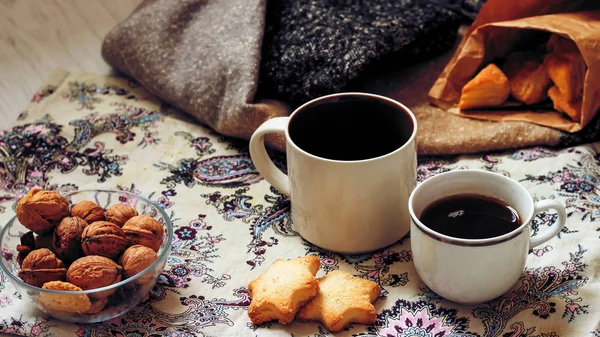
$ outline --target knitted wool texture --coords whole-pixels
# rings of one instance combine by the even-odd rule
[[[279,0],[268,2],[258,95],[299,104],[316,97],[341,91],[355,80],[368,75],[369,66],[387,61],[400,62],[413,62],[416,58],[422,60],[449,50],[455,41],[461,17],[443,4],[430,1],[403,0]]]

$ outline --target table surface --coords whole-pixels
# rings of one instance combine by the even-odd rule
[[[0,129],[8,128],[31,99],[32,95],[45,80],[53,69],[58,68],[74,71],[80,71],[106,74],[111,72],[111,68],[105,63],[100,54],[101,43],[105,34],[119,22],[126,18],[142,0],[0,0]]]
[[[561,235],[534,248],[526,256],[527,268],[513,288],[497,299],[480,305],[466,306],[444,300],[427,288],[418,275],[412,259],[410,237],[391,246],[368,254],[341,255],[323,250],[303,240],[295,231],[291,219],[293,201],[271,187],[254,168],[245,143],[219,136],[175,110],[166,108],[141,86],[124,78],[90,74],[69,73],[49,85],[54,88],[51,95],[44,91],[28,108],[26,116],[17,122],[14,134],[0,136],[0,149],[7,152],[9,165],[0,166],[0,189],[4,201],[0,202],[0,226],[13,216],[14,202],[33,185],[48,186],[63,192],[75,189],[105,188],[132,191],[163,205],[174,226],[173,243],[168,262],[147,299],[122,316],[99,325],[76,325],[48,318],[20,293],[9,279],[0,276],[0,331],[28,337],[64,337],[136,335],[181,337],[200,336],[322,337],[332,335],[320,324],[295,321],[287,325],[271,323],[256,327],[249,320],[247,310],[250,300],[248,284],[262,274],[279,258],[288,259],[309,255],[320,258],[319,278],[334,270],[342,270],[380,285],[382,292],[374,304],[377,315],[375,325],[354,324],[335,336],[451,336],[476,337],[525,336],[529,337],[600,336],[598,313],[600,309],[600,251],[598,244],[600,232],[600,143],[583,145],[565,149],[529,148],[466,156],[419,157],[418,181],[448,170],[481,169],[504,174],[521,183],[536,200],[553,199],[565,204],[569,217]],[[495,271],[494,265],[509,263],[503,256],[490,256],[489,271],[465,273],[464,278],[487,278],[492,282],[505,276]],[[549,212],[533,217],[532,232],[539,236],[556,220],[556,214]],[[36,145],[35,151],[5,151],[8,138],[12,149]],[[335,211],[344,209],[341,197],[331,203]],[[284,156],[274,156],[279,165],[285,166]],[[14,254],[1,254],[0,259],[14,260]],[[132,202],[125,197],[118,202]]]

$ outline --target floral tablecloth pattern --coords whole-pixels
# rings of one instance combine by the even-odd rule
[[[418,181],[444,171],[477,168],[502,173],[523,184],[536,199],[556,199],[566,206],[569,220],[560,235],[530,252],[526,269],[518,283],[504,296],[477,306],[458,305],[440,298],[421,282],[412,263],[409,236],[389,247],[370,254],[340,255],[324,251],[302,240],[294,230],[289,216],[290,200],[273,188],[258,174],[249,157],[247,143],[220,136],[159,101],[137,84],[122,78],[56,71],[48,83],[39,90],[12,129],[0,131],[0,225],[13,216],[16,201],[34,186],[63,191],[100,187],[133,191],[158,202],[170,215],[175,226],[173,249],[166,268],[147,300],[125,315],[101,324],[81,325],[65,323],[45,316],[14,288],[5,275],[0,275],[0,332],[28,336],[306,336],[317,337],[333,335],[318,323],[266,324],[258,327],[248,322],[247,309],[250,300],[246,285],[278,258],[294,258],[305,255],[317,255],[323,262],[318,277],[338,268],[380,284],[383,290],[375,305],[379,316],[373,326],[353,324],[336,336],[487,336],[555,337],[574,336],[600,336],[600,146],[594,144],[564,149],[532,148],[470,156],[419,158]],[[557,218],[554,213],[545,213],[533,218],[533,233],[546,228]],[[277,164],[285,170],[285,155],[273,153]]]

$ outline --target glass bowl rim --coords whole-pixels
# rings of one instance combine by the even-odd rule
[[[154,262],[143,270],[132,277],[120,281],[105,287],[78,291],[71,291],[47,289],[30,285],[24,282],[5,267],[4,263],[0,263],[0,270],[15,282],[24,287],[30,290],[55,294],[78,295],[83,294],[92,294],[112,289],[116,289],[137,279],[155,267],[165,256],[171,249],[173,234],[173,225],[171,219],[161,206],[155,202],[145,197],[135,193],[127,191],[107,189],[85,189],[81,190],[70,191],[60,195],[67,197],[78,193],[87,192],[95,192],[124,193],[152,205],[161,215],[166,222],[168,235],[166,244],[163,250]],[[13,224],[17,219],[15,214],[0,230],[0,250],[5,233]]]

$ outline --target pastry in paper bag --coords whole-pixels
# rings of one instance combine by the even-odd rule
[[[464,39],[455,55],[429,92],[429,101],[452,113],[472,118],[496,121],[523,121],[551,127],[569,132],[579,131],[592,120],[600,107],[600,17],[600,11],[543,15],[483,24],[473,29]],[[474,84],[486,84],[494,79],[485,76],[485,68],[496,65],[503,73],[495,76],[508,78],[511,91],[507,99],[499,104],[497,100],[486,100],[472,95],[490,95],[480,90],[471,90]]]

